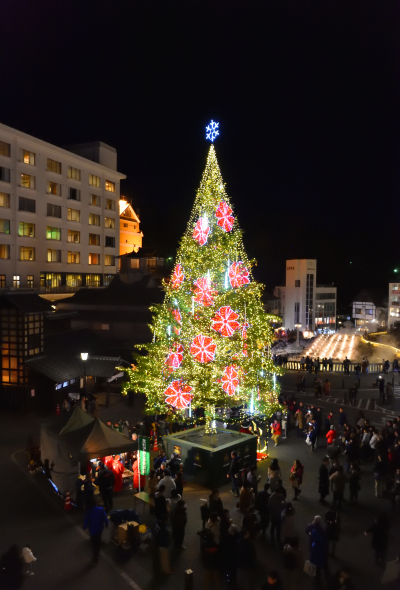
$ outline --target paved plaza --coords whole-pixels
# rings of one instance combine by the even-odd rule
[[[209,491],[192,484],[185,486],[184,496],[188,509],[188,521],[184,545],[188,548],[177,555],[172,554],[172,566],[175,572],[171,577],[161,577],[155,572],[153,550],[144,555],[135,554],[128,562],[121,564],[116,560],[116,548],[115,544],[104,545],[99,565],[92,567],[90,547],[87,536],[82,530],[83,513],[75,510],[65,514],[62,501],[43,477],[32,477],[28,474],[25,449],[30,433],[38,437],[41,416],[2,415],[0,417],[1,438],[0,457],[3,479],[0,491],[1,521],[0,550],[2,554],[13,543],[31,545],[38,560],[34,565],[35,576],[25,580],[24,588],[32,589],[83,590],[90,588],[151,590],[156,588],[180,590],[184,588],[184,570],[191,568],[194,573],[194,590],[206,589],[199,549],[199,538],[196,533],[201,528],[200,509],[200,498],[206,497]],[[375,566],[370,537],[364,536],[364,530],[381,510],[390,513],[391,525],[388,559],[392,560],[400,551],[399,515],[392,515],[390,502],[386,499],[375,499],[371,464],[363,464],[361,488],[358,505],[345,505],[342,516],[342,531],[335,558],[330,558],[330,569],[334,573],[343,563],[351,567],[356,588],[367,590],[379,587],[382,571]],[[267,467],[271,458],[278,457],[289,501],[292,497],[289,481],[289,472],[294,459],[300,459],[305,467],[304,479],[300,501],[294,504],[296,528],[304,558],[308,558],[308,539],[304,531],[315,515],[324,513],[326,509],[318,503],[318,469],[324,454],[324,443],[313,455],[306,444],[290,430],[287,439],[281,440],[280,446],[270,448],[270,458],[258,465],[261,485],[267,481]],[[282,563],[281,551],[270,544],[268,534],[265,539],[256,539],[257,554],[256,589],[264,582],[268,569],[277,569],[282,575],[283,589],[289,589]],[[133,408],[128,408],[126,400],[121,400],[107,409],[101,408],[102,420],[123,418],[133,422],[140,418],[143,400],[139,396]],[[338,403],[333,400],[343,400],[342,377],[334,374],[331,378],[332,399],[320,402],[321,408],[338,413]],[[228,484],[221,489],[221,498],[235,524],[240,525],[241,517]],[[359,399],[378,398],[377,390],[372,387],[373,376],[362,377]],[[375,425],[381,425],[396,408],[386,411],[365,409],[365,413]],[[132,492],[115,495],[115,508],[133,507]],[[284,394],[292,394],[295,388],[295,373],[288,373],[283,377],[282,390]],[[306,394],[301,396],[308,403],[313,402],[313,376],[309,376]],[[297,588],[306,590],[314,587],[313,581],[303,574]],[[153,529],[155,519],[145,511],[143,521]],[[350,419],[356,416],[360,408],[346,407]],[[354,377],[348,377],[348,382],[352,384]],[[390,590],[396,585],[385,586]]]

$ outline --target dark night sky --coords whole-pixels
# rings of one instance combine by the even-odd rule
[[[335,282],[339,290],[339,304],[346,305],[361,287],[384,291],[400,261],[398,248],[399,198],[399,10],[394,1],[302,1],[154,1],[16,0],[2,5],[0,70],[1,74],[0,121],[57,145],[101,139],[118,149],[119,170],[129,175],[121,190],[140,210],[146,245],[156,245],[164,255],[172,255],[184,230],[205,163],[208,146],[204,138],[204,128],[211,118],[220,122],[221,135],[215,146],[226,185],[242,226],[249,255],[259,260],[255,275],[271,289],[283,279],[286,258],[317,257],[319,265],[318,283]]]

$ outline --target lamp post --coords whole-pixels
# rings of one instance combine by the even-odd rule
[[[296,346],[299,347],[299,329],[301,328],[302,324],[300,323],[296,323],[295,326],[297,330]]]
[[[86,362],[88,358],[89,354],[86,352],[82,352],[81,354],[81,358],[83,362],[83,369],[84,369],[83,373],[84,379],[84,392],[86,396]]]

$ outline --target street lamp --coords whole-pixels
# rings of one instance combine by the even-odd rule
[[[85,352],[81,352],[81,358],[83,362],[83,366],[84,372],[83,370],[84,376],[84,392],[86,395],[86,362],[88,358],[89,354],[90,353]]]
[[[297,333],[296,346],[300,347],[299,346],[299,330],[302,326],[302,324],[300,323],[296,323],[295,326],[297,330]]]

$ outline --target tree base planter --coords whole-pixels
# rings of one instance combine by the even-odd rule
[[[182,461],[184,478],[187,481],[211,488],[218,487],[229,482],[227,477],[231,460],[231,452],[235,450],[243,461],[256,466],[257,462],[257,436],[240,433],[230,430],[217,428],[215,434],[205,433],[205,427],[198,427],[166,436],[163,440],[168,458],[174,452],[178,453]]]

